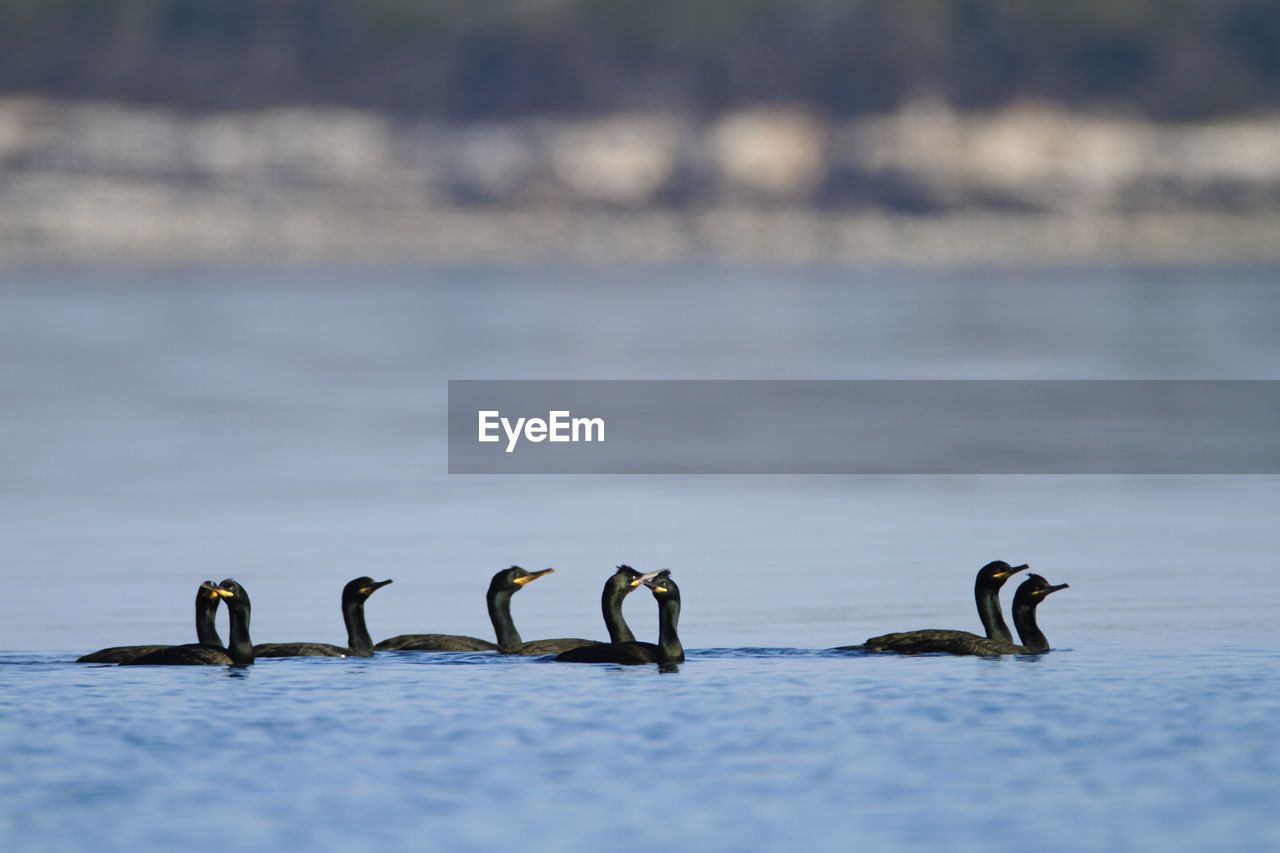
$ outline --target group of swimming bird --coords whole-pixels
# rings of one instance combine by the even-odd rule
[[[403,634],[373,644],[366,625],[363,604],[374,591],[393,582],[361,577],[348,582],[342,591],[342,610],[348,638],[346,647],[322,643],[252,643],[249,633],[250,603],[245,589],[234,580],[201,583],[195,601],[196,643],[170,646],[156,645],[111,647],[82,656],[77,662],[135,665],[249,665],[257,658],[309,656],[370,657],[376,651],[491,651],[506,655],[551,656],[555,661],[636,665],[651,663],[666,665],[684,661],[685,655],[677,633],[681,594],[668,569],[644,573],[622,564],[605,582],[601,607],[609,638],[607,642],[570,638],[523,641],[511,618],[511,596],[532,581],[555,570],[527,571],[515,565],[494,574],[485,599],[498,642],[452,634]],[[999,591],[1010,576],[1029,567],[994,561],[979,570],[975,584],[975,601],[986,636],[955,630],[927,629],[876,636],[861,644],[837,647],[841,651],[863,651],[914,654],[938,652],[965,655],[1035,654],[1051,648],[1036,622],[1036,607],[1046,596],[1069,585],[1051,585],[1040,575],[1030,574],[1015,593],[1011,612],[1021,643],[1015,644],[1000,610]],[[629,593],[642,586],[650,590],[659,608],[658,643],[638,642],[622,615],[622,602]],[[228,608],[230,641],[224,647],[214,622],[219,602]]]

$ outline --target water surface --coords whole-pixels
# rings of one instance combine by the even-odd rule
[[[445,380],[452,378],[1276,378],[1280,373],[1280,295],[1274,270],[1095,270],[1016,274],[779,273],[691,269],[644,272],[341,271],[5,274],[0,280],[0,577],[0,842],[6,850],[127,849],[839,849],[1258,850],[1279,846],[1280,696],[1275,555],[1280,552],[1280,485],[1274,477],[451,477],[444,473]],[[489,635],[482,595],[491,573],[512,563],[558,569],[517,595],[512,611],[524,637],[601,636],[599,590],[614,564],[671,568],[685,597],[680,630],[690,658],[674,672],[474,655],[395,653],[364,660],[266,660],[249,669],[96,667],[64,662],[102,645],[188,641],[198,582],[235,576],[251,592],[255,640],[343,642],[337,592],[355,575],[395,578],[366,607],[374,639],[417,630]],[[1029,563],[1052,581],[1072,584],[1040,609],[1052,653],[990,660],[830,653],[829,647],[912,627],[978,628],[970,596],[974,571],[992,558]],[[654,636],[653,600],[642,592],[627,599],[625,614],[642,639]]]

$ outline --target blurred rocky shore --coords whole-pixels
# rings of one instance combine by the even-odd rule
[[[939,101],[920,100],[887,114],[834,123],[796,106],[764,106],[708,118],[651,113],[461,125],[329,107],[195,114],[133,105],[12,98],[0,100],[0,266],[221,264],[418,263],[438,264],[675,263],[711,260],[737,263],[934,266],[1105,263],[1268,263],[1280,260],[1280,116],[1256,116],[1198,124],[1158,124],[1122,115],[1082,114],[1031,101],[989,113],[957,113]]]

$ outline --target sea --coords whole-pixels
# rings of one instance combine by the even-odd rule
[[[1273,474],[671,475],[450,475],[446,440],[449,379],[1280,379],[1280,268],[1227,266],[929,270],[740,268],[709,264],[666,268],[239,268],[146,270],[10,269],[0,273],[0,843],[4,851],[296,850],[593,851],[1256,851],[1280,848],[1280,477]],[[236,578],[251,596],[253,640],[345,643],[338,594],[352,577],[393,578],[365,606],[373,639],[427,631],[492,637],[483,599],[490,576],[509,565],[556,570],[516,594],[511,611],[523,638],[604,637],[598,601],[604,580],[623,562],[644,571],[669,568],[681,591],[684,663],[670,667],[567,663],[482,653],[380,652],[369,658],[262,659],[249,668],[78,665],[73,658],[106,645],[193,642],[192,601],[201,581]],[[932,627],[980,631],[971,593],[976,570],[999,558],[1069,585],[1038,608],[1050,653],[987,658],[833,651],[884,632]],[[656,606],[638,590],[623,609],[640,639],[656,639]],[[784,441],[793,413],[762,408]]]

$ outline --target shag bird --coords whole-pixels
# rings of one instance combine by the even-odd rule
[[[642,584],[642,574],[627,564],[616,566],[616,570],[605,583],[602,595],[602,615],[611,643],[628,642],[634,641],[635,637],[625,620],[622,611],[622,604],[625,597]]]
[[[217,632],[215,618],[220,598],[216,592],[212,581],[206,581],[198,588],[195,603],[195,620],[197,644],[221,648],[223,644]],[[76,662],[105,663],[124,663],[142,655],[173,647],[170,644],[110,647],[102,649],[78,658]]]
[[[284,657],[307,656],[343,657],[372,657],[374,647],[365,622],[364,603],[372,593],[383,586],[393,583],[390,579],[378,582],[367,576],[349,581],[342,590],[341,603],[344,622],[347,630],[348,646],[342,647],[325,643],[263,643],[254,646],[254,657]]]
[[[206,582],[208,588],[214,590],[216,595],[225,601],[229,614],[229,631],[230,641],[227,648],[198,644],[179,645],[149,653],[127,661],[123,665],[223,665],[244,666],[254,663],[253,645],[249,634],[250,612],[250,601],[243,587],[234,580],[227,579],[214,588],[210,582]]]
[[[974,595],[978,613],[988,639],[1012,644],[1012,635],[1003,617],[999,599],[1000,590],[1009,577],[1030,567],[1025,564],[1014,567],[1003,561],[992,561],[978,571],[975,582]],[[922,629],[912,631],[892,633],[870,638],[864,644],[838,647],[842,650],[895,651],[908,654],[919,643],[975,636],[970,632],[946,629]]]
[[[908,648],[893,649],[903,654],[915,654],[939,652],[961,655],[974,655],[985,656],[1015,654],[1035,654],[1048,651],[1050,647],[1045,636],[1038,626],[1036,618],[1036,608],[1045,597],[1059,590],[1068,588],[1068,584],[1052,585],[1039,574],[1030,574],[1016,590],[1012,605],[1012,618],[1022,644],[981,637],[970,634],[922,639]]]
[[[566,662],[607,663],[634,665],[651,663],[666,664],[680,663],[685,660],[684,652],[677,634],[677,626],[680,609],[680,595],[678,587],[670,577],[670,569],[642,575],[640,581],[650,588],[658,605],[659,613],[659,635],[657,644],[632,641],[590,645],[568,650],[557,655],[553,660]]]
[[[524,642],[516,629],[510,613],[511,596],[526,584],[542,576],[554,572],[550,568],[535,572],[528,572],[516,565],[496,573],[493,577],[486,595],[487,608],[498,642],[494,643],[474,637],[444,634],[406,634],[383,640],[374,647],[378,650],[473,651],[498,651],[505,654],[531,655],[546,654],[566,648],[543,648],[541,644],[572,643],[572,647],[589,644],[591,640],[556,640]]]

